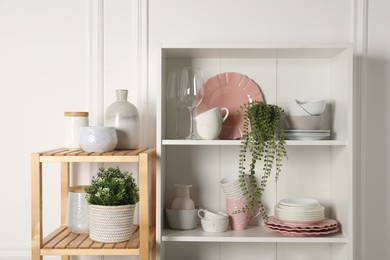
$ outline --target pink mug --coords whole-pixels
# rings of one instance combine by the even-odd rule
[[[229,216],[230,225],[233,231],[234,230],[244,230],[247,226],[250,220],[258,216],[259,216],[260,212],[259,211],[253,216],[251,216],[251,213],[245,210],[247,203],[248,202],[244,199],[228,199],[230,198],[226,199],[226,210]]]

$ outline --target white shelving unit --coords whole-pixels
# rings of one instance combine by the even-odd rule
[[[157,210],[160,214],[157,219],[157,244],[161,246],[157,258],[170,260],[181,259],[221,259],[228,260],[243,256],[247,259],[275,259],[279,260],[304,259],[329,260],[353,260],[354,243],[353,224],[354,215],[353,200],[354,179],[353,148],[353,88],[352,77],[353,55],[352,46],[348,44],[333,45],[285,46],[280,45],[264,46],[183,46],[169,45],[161,47],[161,64],[154,75],[161,84],[157,94],[157,152],[159,156],[157,188]],[[264,228],[261,218],[253,220],[248,228],[242,231],[228,231],[220,234],[206,233],[200,228],[183,231],[169,229],[164,219],[164,208],[170,204],[175,194],[174,183],[192,183],[191,196],[197,206],[214,210],[225,211],[225,197],[219,186],[220,178],[238,172],[238,156],[240,140],[171,140],[175,126],[174,112],[165,101],[165,83],[167,73],[187,65],[194,65],[203,67],[205,80],[217,74],[225,72],[238,72],[247,76],[256,82],[262,90],[268,103],[277,104],[287,110],[291,102],[295,99],[326,98],[328,104],[324,115],[323,128],[332,130],[332,140],[287,140],[288,159],[283,160],[283,170],[278,182],[269,181],[263,200],[269,211],[269,215],[273,215],[273,206],[281,199],[287,197],[312,197],[318,199],[325,207],[326,217],[336,219],[340,224],[341,232],[335,235],[306,237],[289,237],[270,232]],[[188,113],[184,108],[180,115],[179,124],[183,138],[187,133]]]

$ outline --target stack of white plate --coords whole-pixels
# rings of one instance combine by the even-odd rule
[[[320,221],[325,218],[324,210],[324,206],[321,205],[318,200],[310,198],[287,198],[279,201],[277,205],[275,205],[275,217],[281,221],[290,222],[299,222],[312,223]]]
[[[290,140],[326,140],[330,139],[331,135],[331,131],[329,130],[284,130],[284,135],[285,139]]]

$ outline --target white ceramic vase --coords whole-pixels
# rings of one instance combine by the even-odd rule
[[[184,210],[195,209],[195,206],[193,201],[190,197],[190,187],[191,189],[192,185],[179,184],[175,184],[176,189],[176,196],[172,202],[171,207],[171,209],[178,210]]]
[[[116,128],[118,140],[117,144],[116,149],[137,149],[139,145],[140,131],[140,123],[139,114],[137,108],[131,103],[127,100],[128,90],[122,89],[117,89],[116,92],[116,101],[109,105],[106,110],[105,117],[105,126],[112,126]]]

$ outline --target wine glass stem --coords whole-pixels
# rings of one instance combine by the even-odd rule
[[[190,120],[190,132],[189,136],[193,136],[193,123],[194,119],[193,116],[194,112],[193,114],[194,110],[191,108],[189,108]]]
[[[176,118],[175,133],[175,138],[178,138],[179,136],[179,114],[180,110],[178,109],[176,109],[176,116],[175,114]]]

